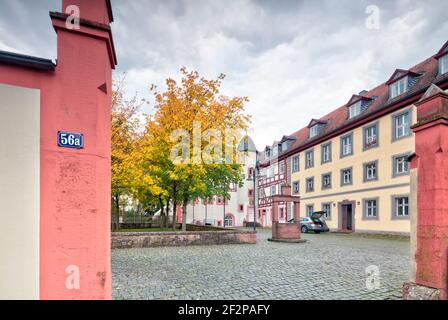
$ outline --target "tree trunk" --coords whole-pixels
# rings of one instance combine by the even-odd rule
[[[160,208],[160,220],[159,222],[160,228],[163,228],[165,224],[165,217],[164,206],[162,198],[160,196],[158,197]]]
[[[225,207],[225,200],[224,198],[223,209],[223,222],[222,227],[225,228],[225,220],[226,216]]]
[[[173,223],[172,228],[174,230],[176,230],[176,222],[177,210],[176,209],[177,205],[177,184],[178,183],[174,182],[173,187],[173,220],[172,218]]]
[[[120,218],[119,201],[119,194],[114,194],[114,198],[116,217],[115,226],[115,230],[119,230],[120,228]]]
[[[188,201],[188,197],[189,196],[185,195],[183,200],[182,213],[182,231],[187,231],[186,228],[187,210]]]
[[[208,205],[207,201],[209,200],[207,199],[206,198],[205,209],[205,218],[204,225],[208,224],[207,223],[207,217],[208,219],[207,214],[208,213],[207,210],[208,206],[206,205]]]
[[[163,228],[168,228],[169,226],[169,220],[170,204],[171,200],[169,199],[167,199],[167,201],[165,213],[165,218]]]
[[[183,202],[182,215],[182,231],[187,231],[186,225],[187,211],[187,203],[189,203],[185,201]]]

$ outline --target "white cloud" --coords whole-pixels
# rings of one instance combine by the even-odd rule
[[[127,71],[130,95],[137,90],[145,98],[151,97],[148,87],[151,82],[162,87],[167,77],[177,78],[179,67],[184,66],[195,69],[208,78],[213,78],[222,72],[227,75],[223,88],[224,94],[250,97],[247,109],[253,116],[254,140],[259,148],[295,131],[308,124],[311,118],[320,117],[345,103],[353,93],[372,88],[385,81],[396,68],[408,68],[435,53],[447,39],[448,21],[445,14],[448,10],[448,2],[433,0],[415,2],[410,0],[386,1],[374,1],[380,10],[380,30],[370,30],[365,27],[366,7],[373,3],[369,0],[352,1],[270,0],[150,0],[138,0],[126,1],[112,0],[115,18],[113,29],[119,64],[116,74]],[[0,0],[0,48],[20,50],[46,56],[52,52],[55,41],[54,33],[44,11],[54,8],[56,0],[45,0],[46,8],[26,0],[16,0],[13,7],[10,0]],[[22,12],[22,24],[13,28],[15,12]]]

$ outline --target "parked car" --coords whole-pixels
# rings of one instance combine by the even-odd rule
[[[314,233],[329,232],[329,229],[325,221],[322,217],[325,213],[324,211],[317,211],[312,214],[311,217],[304,217],[300,218],[300,224],[301,232],[304,233],[308,233],[309,231],[313,231]],[[287,222],[293,223],[295,219],[292,219]]]

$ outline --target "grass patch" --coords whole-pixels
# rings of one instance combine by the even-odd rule
[[[140,229],[121,229],[113,232],[124,232],[122,233],[129,232],[179,232],[183,230],[177,229],[173,230],[172,228],[142,228]]]

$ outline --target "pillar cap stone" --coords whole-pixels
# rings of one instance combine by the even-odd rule
[[[417,123],[412,128],[414,129],[426,124],[436,121],[441,120],[448,120],[448,94],[436,85],[432,84],[418,102],[414,103],[417,108]]]

